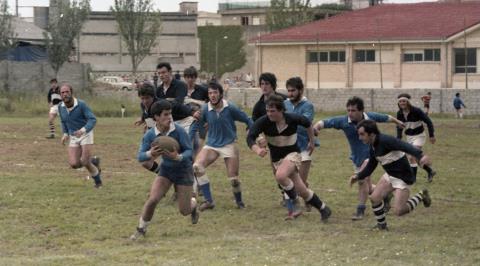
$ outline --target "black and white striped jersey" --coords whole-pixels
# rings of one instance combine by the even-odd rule
[[[373,145],[370,145],[370,155],[368,165],[356,176],[361,180],[371,175],[379,163],[380,163],[388,175],[398,178],[410,185],[415,182],[415,176],[405,153],[410,154],[420,160],[423,155],[421,150],[416,148],[412,145],[388,135],[380,134],[376,136]]]
[[[405,134],[409,136],[414,136],[420,134],[424,132],[424,128],[423,124],[424,122],[427,126],[429,134],[429,137],[434,137],[434,128],[433,124],[431,120],[421,109],[414,106],[411,106],[408,114],[406,118],[402,110],[397,111],[397,119],[401,121],[405,124]],[[403,129],[397,127],[397,138],[401,139],[402,135]]]
[[[292,113],[284,113],[284,116],[286,124],[286,128],[278,128],[276,123],[271,121],[266,115],[258,118],[250,129],[247,138],[247,143],[250,148],[254,145],[257,138],[263,132],[267,140],[272,162],[276,162],[282,159],[291,152],[301,152],[297,144],[297,127],[302,126],[308,129],[311,125],[311,122],[305,116]]]

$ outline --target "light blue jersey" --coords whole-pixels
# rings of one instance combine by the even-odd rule
[[[223,147],[236,141],[237,138],[235,121],[244,122],[248,128],[252,126],[253,122],[247,115],[232,103],[222,99],[223,105],[222,109],[217,112],[210,103],[202,107],[202,112],[200,122],[200,126],[203,126],[206,122],[208,125],[208,132],[206,145],[217,148]]]
[[[294,113],[297,114],[302,115],[307,118],[311,122],[313,122],[314,116],[314,107],[312,103],[308,101],[306,97],[303,97],[297,105],[295,105],[289,100],[291,99],[286,99],[284,102],[286,108],[286,112]],[[308,135],[306,128],[302,127],[303,126],[298,126],[297,131],[297,144],[301,151],[306,151],[307,149],[309,140]]]
[[[62,129],[64,134],[73,135],[75,131],[85,128],[86,133],[90,132],[96,124],[96,117],[86,103],[80,99],[74,98],[74,104],[72,108],[68,109],[63,101],[58,107],[59,113],[61,119]]]
[[[346,115],[344,116],[340,116],[328,118],[323,120],[324,128],[334,128],[339,130],[343,130],[348,141],[350,146],[351,152],[350,158],[357,167],[360,167],[365,160],[369,158],[369,145],[363,143],[359,138],[356,128],[357,123],[350,120],[350,118]],[[378,122],[387,122],[389,118],[389,115],[372,112],[363,113],[364,119],[368,120],[372,120]]]

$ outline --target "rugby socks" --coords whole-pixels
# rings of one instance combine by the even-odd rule
[[[427,165],[423,165],[423,169],[429,174],[432,174],[432,168]]]
[[[154,161],[151,168],[148,170],[155,173],[157,173],[158,166],[159,166],[157,162]]]
[[[297,194],[295,190],[294,183],[290,181],[290,184],[285,187],[282,186],[283,190],[288,197],[293,200],[295,200],[297,198]]]
[[[102,183],[100,175],[100,173],[96,174],[98,175],[92,176],[92,178],[94,181],[96,185],[101,185]]]
[[[231,177],[233,178],[230,178],[232,189],[233,194],[236,202],[237,204],[242,203],[242,199],[241,184],[240,180],[236,177]]]
[[[372,204],[372,208],[376,219],[379,226],[386,226],[386,222],[385,215],[384,205],[383,201],[375,205]]]
[[[417,175],[418,164],[417,166],[417,164],[410,164],[411,167],[413,171],[414,177],[418,176]]]
[[[203,175],[203,176],[196,178],[198,179],[198,183],[201,191],[205,200],[211,203],[213,203],[213,198],[211,192],[209,180],[207,175]]]
[[[320,211],[321,211],[326,208],[326,204],[320,200],[320,199],[316,194],[312,192],[313,194],[311,198],[306,202],[311,205]]]
[[[358,204],[357,207],[356,214],[359,215],[364,215],[366,207],[366,205],[364,204]]]
[[[151,221],[145,221],[144,222],[143,217],[140,217],[139,221],[139,225],[138,228],[140,228],[144,230],[146,229],[150,222]]]
[[[55,135],[55,124],[53,122],[49,122],[50,133],[50,137],[54,137]]]
[[[407,201],[407,205],[409,208],[409,212],[412,212],[423,199],[423,197],[421,193],[417,193]]]

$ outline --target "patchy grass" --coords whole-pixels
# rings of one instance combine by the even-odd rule
[[[141,138],[141,129],[133,127],[134,118],[99,118],[95,133],[95,153],[101,156],[105,187],[96,191],[91,180],[84,180],[87,171],[68,169],[65,147],[59,145],[59,140],[45,140],[49,125],[45,118],[0,118],[0,182],[0,265],[122,265],[143,264],[166,265],[285,265],[478,265],[480,261],[479,226],[480,183],[478,177],[480,149],[478,120],[435,119],[437,130],[437,144],[426,146],[426,152],[432,156],[438,174],[432,184],[426,183],[422,171],[413,192],[428,186],[433,199],[432,208],[426,209],[421,206],[412,214],[402,217],[388,216],[390,232],[373,232],[368,229],[376,222],[370,209],[365,220],[354,223],[350,219],[356,204],[356,189],[348,187],[348,178],[353,170],[348,158],[348,145],[342,132],[334,130],[325,130],[320,133],[321,147],[315,151],[313,168],[310,177],[311,188],[327,202],[334,212],[328,224],[321,223],[318,212],[307,213],[294,221],[284,222],[285,210],[279,206],[280,195],[273,179],[268,160],[260,159],[247,149],[244,139],[244,127],[240,126],[241,167],[240,176],[243,181],[244,197],[247,208],[242,211],[235,209],[230,187],[222,162],[217,162],[208,169],[217,206],[213,211],[202,212],[198,225],[191,225],[189,217],[182,217],[175,206],[164,199],[159,205],[146,238],[136,242],[129,241],[127,237],[133,232],[153,178],[152,174],[141,168],[134,158]],[[394,127],[389,125],[381,127],[393,135]],[[374,181],[384,172],[379,169],[375,172]],[[326,114],[317,114],[318,120]]]

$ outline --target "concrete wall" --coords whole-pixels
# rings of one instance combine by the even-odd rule
[[[455,93],[459,92],[467,107],[464,114],[480,114],[480,90],[476,89],[465,90],[463,89],[369,89],[353,89],[344,88],[340,89],[307,89],[306,94],[307,98],[313,102],[317,111],[344,111],[346,103],[349,97],[356,96],[363,98],[366,111],[374,111],[395,112],[398,110],[396,97],[401,93],[409,93],[412,97],[412,103],[416,106],[424,108],[420,98],[429,91],[432,93],[431,108],[432,113],[454,113],[453,102]],[[259,98],[261,93],[259,88],[252,88],[244,89],[230,88],[227,93],[227,98],[240,106],[251,108]],[[279,92],[286,93],[285,89],[278,89]]]
[[[20,62],[2,61],[0,64],[0,90],[19,91],[28,91],[45,92],[49,87],[49,82],[54,76],[54,71],[47,62],[40,63],[36,62]],[[88,80],[88,70],[89,66],[87,64],[71,63],[65,63],[59,72],[57,78],[59,82],[66,81],[72,84],[73,88],[84,89],[89,85]]]
[[[91,64],[93,72],[108,72],[127,73],[131,71],[131,59],[126,45],[119,34],[117,28],[117,24],[110,12],[93,12],[84,26],[78,44],[80,62]],[[199,41],[197,37],[197,19],[196,15],[188,15],[183,13],[170,12],[166,13],[162,13],[162,22],[160,35],[157,39],[157,45],[151,49],[151,53],[142,61],[138,67],[138,72],[153,73],[157,64],[162,61],[170,62],[173,69],[181,71],[187,67],[192,66],[199,67],[199,53],[198,49]]]

